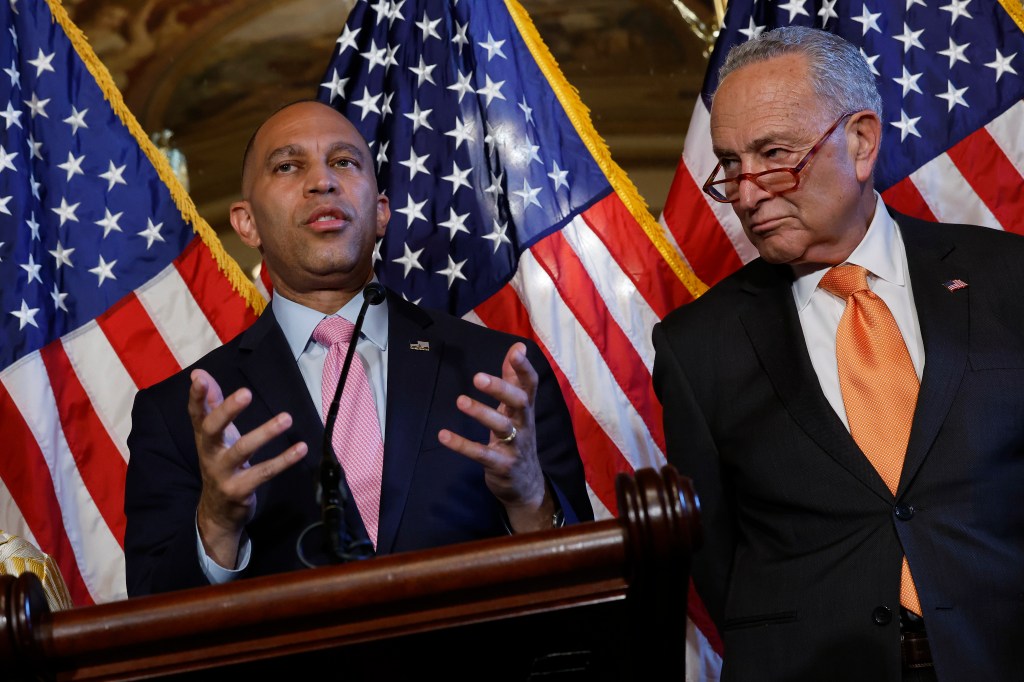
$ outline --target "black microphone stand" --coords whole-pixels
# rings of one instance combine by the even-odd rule
[[[333,448],[332,437],[339,409],[341,396],[355,352],[356,345],[368,307],[382,302],[385,297],[384,287],[373,281],[362,290],[364,299],[354,326],[352,335],[333,398],[326,416],[320,470],[320,493],[322,520],[325,531],[324,548],[330,560],[335,563],[366,559],[374,556],[373,544],[369,539],[357,540],[351,538],[344,520],[345,506],[352,497],[340,462]]]

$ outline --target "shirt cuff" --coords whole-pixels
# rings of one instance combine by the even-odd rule
[[[566,521],[564,513],[557,495],[553,495],[556,509],[552,516],[552,529],[565,527]],[[512,528],[507,514],[503,506],[501,506],[501,516],[507,535],[513,535],[517,534]]]
[[[233,581],[247,568],[251,553],[251,542],[247,534],[243,533],[235,569],[228,569],[221,566],[208,556],[202,542],[196,522],[196,532],[197,552],[200,563],[200,568],[210,584],[217,585]]]

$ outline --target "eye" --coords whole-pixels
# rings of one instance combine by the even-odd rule
[[[797,163],[800,157],[799,152],[786,148],[774,147],[768,149],[762,154],[769,168],[791,167]]]
[[[724,170],[733,168],[738,164],[738,160],[734,158],[723,158],[719,160],[721,165]]]
[[[343,158],[339,158],[332,161],[332,165],[339,168],[344,168],[357,167],[357,162],[350,158],[344,157]]]
[[[274,167],[274,173],[287,173],[292,171],[296,166],[291,162],[283,162]]]

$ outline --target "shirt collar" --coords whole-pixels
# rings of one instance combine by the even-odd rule
[[[844,263],[863,266],[874,277],[901,286],[905,285],[905,274],[901,265],[902,243],[898,235],[898,229],[882,200],[879,194],[875,192],[876,203],[873,217],[863,238]],[[793,267],[795,276],[793,288],[798,311],[805,307],[830,266],[812,265],[804,265]]]
[[[272,299],[271,304],[275,316],[284,333],[293,356],[297,359],[306,348],[312,337],[313,330],[326,316],[320,312],[290,300],[280,295],[275,295]],[[386,300],[381,304],[368,306],[361,332],[363,336],[384,352],[387,348],[388,326],[387,304]],[[334,314],[354,323],[364,299],[357,295]]]

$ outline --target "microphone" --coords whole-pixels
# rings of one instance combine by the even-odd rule
[[[384,286],[372,281],[363,290],[363,302],[354,325],[352,336],[341,371],[336,389],[325,420],[322,456],[320,471],[320,494],[322,521],[326,532],[324,543],[327,554],[336,563],[373,557],[374,552],[372,543],[368,540],[354,541],[349,537],[344,521],[344,509],[351,496],[344,472],[333,448],[332,437],[339,409],[341,396],[352,363],[356,345],[368,307],[382,302],[385,298]]]

